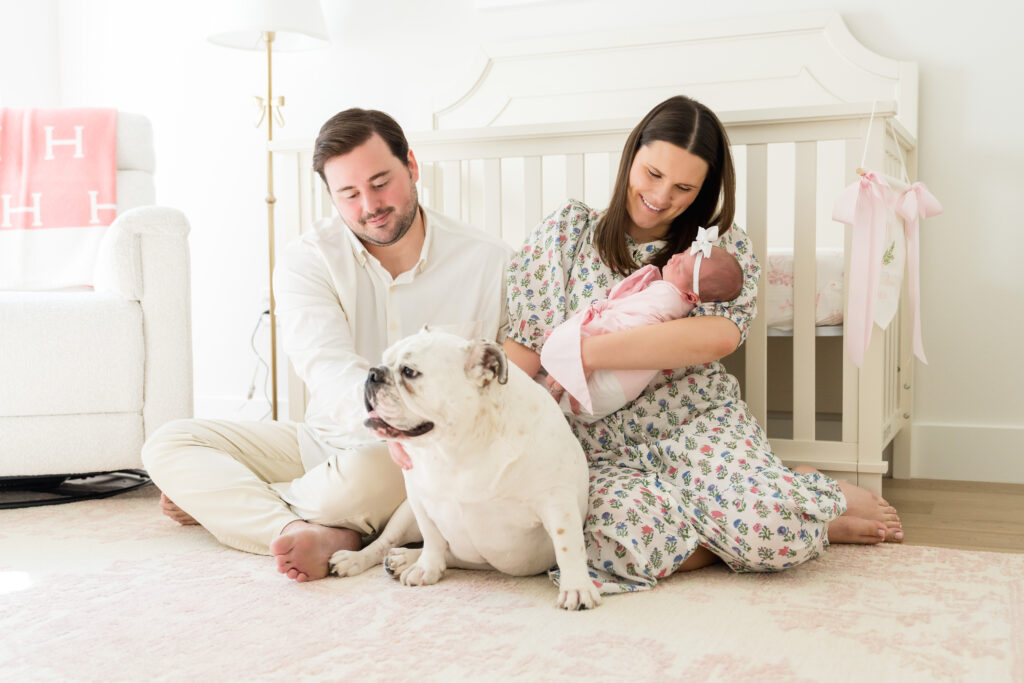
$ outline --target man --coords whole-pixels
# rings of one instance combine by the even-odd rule
[[[501,342],[507,331],[504,278],[511,249],[499,240],[419,205],[415,184],[419,177],[419,167],[399,125],[383,112],[349,108],[324,123],[315,144],[313,166],[324,181],[340,218],[323,221],[290,244],[274,275],[275,292],[285,351],[310,394],[305,423],[180,420],[165,425],[144,445],[143,462],[161,491],[164,513],[183,524],[200,523],[226,545],[250,552],[276,555],[279,571],[300,582],[326,576],[330,556],[339,549],[358,549],[365,538],[378,532],[405,497],[402,474],[382,440],[364,426],[363,386],[369,367],[379,364],[384,348],[427,325],[471,338],[491,338]]]

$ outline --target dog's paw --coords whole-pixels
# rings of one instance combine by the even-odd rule
[[[556,607],[571,611],[592,609],[601,604],[600,594],[590,577],[585,575],[582,579],[570,581],[563,575],[560,579],[559,593]]]
[[[334,553],[329,560],[329,573],[339,576],[355,576],[367,570],[372,563],[363,552],[345,550],[341,550]]]
[[[414,564],[405,569],[400,576],[400,580],[403,585],[412,586],[423,586],[435,584],[439,581],[444,572],[444,566],[429,565],[421,559]]]
[[[411,548],[398,547],[390,550],[388,554],[384,559],[383,564],[386,573],[392,577],[398,579],[405,570],[416,562],[422,553],[422,549],[418,548],[409,549]]]

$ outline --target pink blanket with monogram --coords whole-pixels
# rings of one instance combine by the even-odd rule
[[[0,288],[13,289],[54,288],[90,284],[92,264],[102,231],[116,217],[117,111],[112,109],[24,109],[0,108]]]

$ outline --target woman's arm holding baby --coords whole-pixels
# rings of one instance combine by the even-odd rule
[[[620,331],[586,337],[582,340],[581,349],[583,364],[587,374],[595,370],[608,369],[661,369],[685,367],[716,361],[734,351],[740,342],[740,331],[732,321],[719,315],[684,318]],[[535,376],[541,368],[540,354],[513,340],[505,340],[503,347],[509,359],[531,377]]]
[[[540,355],[531,349],[517,342],[507,338],[503,344],[503,348],[509,360],[525,372],[531,377],[536,376],[541,367]]]
[[[582,340],[581,351],[583,366],[588,373],[595,370],[610,369],[618,370],[679,368],[716,361],[733,352],[741,341],[740,329],[730,319],[719,316],[690,317],[589,337]]]

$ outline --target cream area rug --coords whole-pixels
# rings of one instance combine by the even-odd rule
[[[597,610],[568,614],[554,608],[556,589],[546,577],[514,578],[493,573],[451,570],[435,587],[405,588],[378,569],[353,578],[295,584],[276,572],[273,559],[225,549],[200,527],[179,527],[159,514],[156,489],[149,487],[112,498],[48,507],[0,511],[0,680],[21,681],[408,681],[562,681],[1024,681],[1024,556],[907,546],[834,546],[824,558],[778,575],[736,575],[720,565],[668,579],[649,592],[609,596]]]

